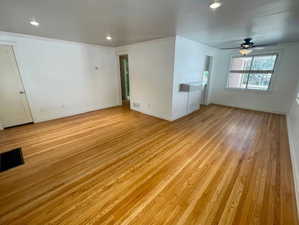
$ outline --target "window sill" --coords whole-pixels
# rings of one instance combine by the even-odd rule
[[[271,94],[272,92],[272,90],[271,89],[265,90],[261,90],[249,89],[235,88],[231,88],[225,87],[225,90],[235,92],[243,92],[248,93],[263,94]]]

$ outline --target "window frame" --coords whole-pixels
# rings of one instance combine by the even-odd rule
[[[276,52],[263,52],[265,53],[256,54],[252,54],[245,56],[236,55],[236,54],[230,56],[230,60],[229,62],[227,76],[225,89],[227,89],[233,91],[235,90],[238,91],[254,92],[261,93],[268,93],[272,91],[273,83],[279,62],[279,59],[280,53]],[[269,70],[269,72],[272,72],[271,78],[269,84],[268,89],[264,90],[260,89],[239,88],[229,87],[229,81],[231,70],[231,63],[233,58],[242,58],[251,57],[252,59],[250,68],[251,68],[254,57],[261,56],[268,56],[270,55],[275,55],[276,57],[273,70]],[[247,83],[249,79],[249,75],[251,71],[252,70],[248,70],[248,78]]]

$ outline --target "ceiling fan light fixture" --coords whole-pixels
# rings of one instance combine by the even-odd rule
[[[253,51],[252,49],[248,49],[242,48],[244,49],[240,49],[240,54],[244,56],[248,55],[249,54]]]

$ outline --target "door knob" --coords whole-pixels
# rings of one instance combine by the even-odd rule
[[[25,94],[25,92],[23,91],[19,91],[19,94]]]

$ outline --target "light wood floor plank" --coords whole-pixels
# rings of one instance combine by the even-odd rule
[[[48,224],[73,225],[81,224],[146,225],[192,225],[298,225],[294,185],[289,150],[285,116],[212,105],[174,122],[168,122],[128,110],[126,107],[117,107],[83,114],[61,119],[0,131],[0,153],[21,146],[23,151],[26,164],[0,174],[0,225],[44,225]]]

